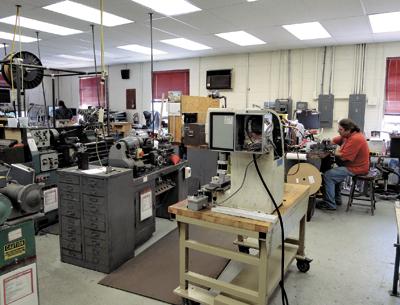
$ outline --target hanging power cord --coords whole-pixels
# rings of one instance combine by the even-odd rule
[[[97,131],[99,130],[95,129],[96,136],[96,140],[95,144],[96,152],[99,163],[101,167],[103,166],[102,163],[99,153],[98,146],[98,138]]]
[[[20,5],[16,5],[17,9],[15,21],[13,31],[13,38],[11,46],[10,68],[11,84],[11,88],[13,95],[14,93],[14,86],[13,67],[13,59],[12,59],[15,48],[15,42],[17,31],[17,27],[19,18],[20,10]],[[17,118],[17,115],[16,116]]]
[[[100,100],[99,86],[98,77],[96,53],[95,44],[95,39],[94,26],[95,25],[91,24],[92,38],[93,56],[94,60],[94,64],[96,83],[96,91],[97,95],[98,105],[99,109],[101,107]]]
[[[245,169],[245,170],[241,184],[238,189],[234,191],[231,195],[222,201],[217,203],[216,204],[216,205],[220,205],[224,203],[230,199],[234,196],[241,190],[244,185],[247,175],[248,170],[250,166],[254,161],[255,160],[251,160],[247,165]]]
[[[47,125],[48,128],[49,126],[48,114],[47,107],[47,102],[45,93],[44,82],[42,81],[41,83],[43,96],[45,112],[45,122]],[[40,44],[39,33],[40,32],[36,31],[37,42],[38,56],[41,61]]]
[[[284,305],[289,305],[289,303],[287,295],[284,286],[284,271],[285,265],[284,261],[285,257],[285,240],[284,229],[283,220],[278,206],[263,177],[258,166],[257,162],[257,158],[255,154],[253,154],[253,162],[254,162],[257,173],[265,189],[270,197],[273,204],[277,213],[280,224],[281,230],[281,279],[279,283],[281,289],[282,303]]]

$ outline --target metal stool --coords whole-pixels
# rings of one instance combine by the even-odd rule
[[[350,191],[349,196],[346,212],[349,211],[350,207],[353,205],[365,206],[370,207],[371,211],[371,215],[374,215],[375,205],[376,202],[374,188],[375,190],[375,182],[378,176],[377,172],[371,169],[368,174],[364,175],[358,175],[352,176],[352,183]],[[369,195],[365,192],[355,195],[356,191],[356,185],[358,181],[362,181],[368,183],[369,189]],[[353,202],[353,198],[362,201],[370,201],[370,204],[365,204]]]

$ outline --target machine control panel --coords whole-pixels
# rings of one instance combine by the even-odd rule
[[[49,147],[50,145],[50,129],[36,129],[38,130],[32,129],[30,132],[38,148],[42,148]]]
[[[57,152],[48,152],[40,154],[40,168],[41,172],[44,172],[57,169],[58,167],[59,162],[58,161],[58,156]]]

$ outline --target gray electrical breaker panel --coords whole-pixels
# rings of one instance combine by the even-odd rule
[[[352,120],[359,126],[362,131],[364,130],[366,101],[367,102],[366,94],[350,94],[349,97],[349,102],[348,117]]]
[[[331,128],[333,124],[333,114],[334,100],[334,96],[335,95],[331,94],[326,95],[320,94],[318,98],[318,110],[320,114],[320,127],[323,128]]]

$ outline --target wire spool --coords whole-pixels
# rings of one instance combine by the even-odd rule
[[[310,186],[310,195],[315,194],[320,189],[322,182],[322,177],[320,171],[314,166],[308,163],[298,163],[291,167],[288,172],[287,177],[287,182],[294,184],[300,184]]]
[[[27,65],[42,66],[40,59],[32,53],[25,51],[13,53],[7,55],[3,60],[8,63],[2,65],[1,73],[6,82],[11,86],[12,84],[12,77],[13,79],[14,86],[17,82],[17,76],[18,62],[20,62]],[[32,89],[40,85],[43,79],[44,75],[44,71],[42,68],[26,67],[22,67],[23,85],[23,89]],[[12,69],[12,74],[11,71],[11,64],[8,64],[13,62]]]

